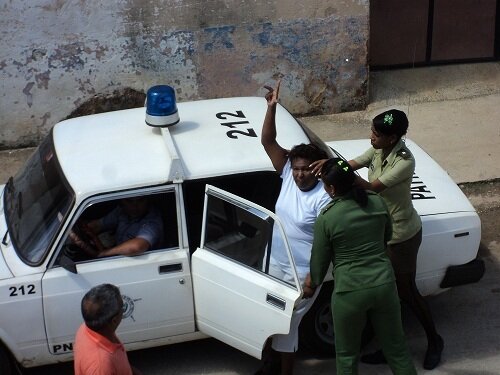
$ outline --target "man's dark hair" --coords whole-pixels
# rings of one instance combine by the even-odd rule
[[[109,284],[101,284],[90,289],[84,296],[81,302],[81,310],[83,318],[87,327],[94,331],[101,331],[117,314],[121,312],[123,304],[122,298],[119,289],[115,285]]]
[[[314,144],[306,144],[302,143],[293,147],[290,152],[288,156],[291,162],[298,158],[309,160],[311,163],[315,161],[323,159],[327,159],[329,157],[325,151]]]

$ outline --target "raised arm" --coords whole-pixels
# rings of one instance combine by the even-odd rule
[[[379,193],[386,189],[387,187],[378,179],[375,180],[371,182],[365,180],[358,175],[357,174],[355,183],[360,187],[361,187],[366,190],[370,190]],[[363,167],[364,166],[358,163],[354,160],[349,160],[348,162],[352,168],[353,170],[357,170]]]
[[[275,89],[269,86],[263,86],[269,91],[265,96],[267,103],[267,109],[262,129],[261,138],[261,142],[273,165],[276,171],[281,174],[282,170],[286,163],[287,159],[288,150],[284,149],[277,143],[276,138],[277,135],[275,117],[276,119],[276,110],[279,94],[280,82],[279,80]]]

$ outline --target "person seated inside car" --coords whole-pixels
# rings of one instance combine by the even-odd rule
[[[130,256],[140,254],[146,251],[159,248],[163,242],[163,223],[160,212],[157,208],[152,206],[148,198],[144,197],[133,197],[120,200],[120,204],[113,210],[102,218],[87,222],[81,221],[76,226],[79,233],[74,230],[70,231],[69,237],[75,245],[81,249],[90,256],[95,257],[103,257],[117,255],[123,255]],[[105,241],[100,234],[110,231],[114,233],[114,241]]]

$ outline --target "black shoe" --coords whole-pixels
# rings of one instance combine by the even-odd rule
[[[383,350],[376,350],[378,351],[372,353],[363,355],[360,359],[362,363],[371,364],[383,364],[387,363],[386,359],[382,351]]]
[[[437,367],[441,360],[441,356],[444,346],[444,341],[442,337],[438,335],[438,340],[437,347],[432,350],[429,348],[427,349],[423,365],[423,368],[427,370],[431,370]]]

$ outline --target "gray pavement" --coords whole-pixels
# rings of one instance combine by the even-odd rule
[[[481,181],[500,178],[500,62],[468,64],[372,72],[370,76],[370,103],[364,111],[350,112],[332,115],[305,117],[301,119],[324,140],[369,138],[371,119],[377,114],[389,108],[397,108],[406,112],[411,123],[407,137],[415,141],[431,155],[450,175],[457,183]],[[0,183],[5,182],[21,165],[32,150],[24,149],[0,151]],[[286,107],[286,98],[282,102]]]

